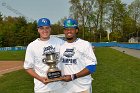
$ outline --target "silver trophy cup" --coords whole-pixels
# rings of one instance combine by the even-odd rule
[[[49,67],[48,72],[47,70],[47,75],[48,79],[52,79],[61,77],[61,72],[58,68],[57,66],[56,68],[56,66],[58,62],[58,53],[48,53],[50,54],[45,54],[45,58],[42,60],[44,64],[48,65]]]

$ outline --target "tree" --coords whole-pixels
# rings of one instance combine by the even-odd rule
[[[83,36],[81,37],[85,39],[85,35],[84,37],[86,29],[85,28],[90,26],[91,25],[87,23],[89,23],[88,20],[92,11],[92,5],[94,0],[70,0],[71,5],[70,8],[70,17],[71,17],[79,21],[79,25],[83,26],[82,27],[82,29],[81,29],[83,33],[82,34]]]
[[[134,22],[135,28],[134,26],[135,32],[136,34],[137,32],[137,38],[138,36],[138,29],[140,22],[140,0],[136,0],[132,2],[130,6],[129,4],[129,11],[131,18],[134,20],[135,24]]]
[[[0,23],[1,23],[3,19],[2,14],[0,11]]]
[[[3,22],[2,24],[3,18],[1,12],[0,13],[0,48],[2,45],[2,41],[3,37],[2,32],[2,26]]]
[[[120,40],[121,39],[117,39],[117,38],[122,38],[123,40],[124,36],[124,31],[125,33],[124,29],[126,20],[127,17],[128,19],[128,12],[126,10],[126,5],[124,4],[119,0],[114,0],[109,4],[108,8],[109,12],[108,10],[108,17],[106,21],[107,25],[107,26],[109,29],[109,31],[115,33],[113,34],[113,38],[116,38],[116,39],[116,40]],[[118,35],[118,32],[120,36],[118,37],[119,36],[114,36],[114,35]]]

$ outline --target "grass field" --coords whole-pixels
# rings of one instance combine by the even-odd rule
[[[0,60],[2,61],[6,60],[10,61],[17,60],[15,61],[24,60],[25,50],[21,50],[23,51],[5,51],[7,52],[3,51],[0,51]]]
[[[124,54],[116,50],[114,50],[110,48],[103,47],[101,48],[96,48],[96,50],[95,51],[98,62],[97,68],[96,72],[92,75],[94,79],[93,82],[93,93],[140,93],[140,59],[135,58],[131,56]],[[23,70],[19,70],[21,71],[17,71],[10,73],[3,75],[5,76],[0,77],[0,93],[33,93],[33,79]],[[24,57],[20,57],[18,58],[22,58]],[[24,55],[23,53],[22,56]]]
[[[0,93],[33,93],[33,80],[27,73],[26,74],[24,70],[18,70],[20,71],[16,71],[6,74],[5,75],[0,77]]]
[[[93,77],[95,80],[93,82],[93,93],[140,93],[140,59],[138,59],[120,52],[112,49],[110,48],[97,48],[96,50],[96,54],[98,61],[97,70],[93,76]]]

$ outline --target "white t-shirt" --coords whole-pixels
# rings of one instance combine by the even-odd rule
[[[41,41],[39,38],[29,44],[27,47],[25,58],[24,67],[26,69],[33,68],[37,74],[43,77],[46,77],[47,71],[49,67],[49,66],[43,63],[42,60],[42,59],[46,57],[42,54],[44,54],[48,52],[59,52],[60,44],[61,46],[64,42],[64,41],[58,38],[54,37],[50,37],[50,39],[46,41]],[[56,82],[54,82],[47,84],[46,85],[39,81],[40,80],[34,79],[34,86],[35,84],[34,88],[35,92],[43,92],[48,91],[55,90],[61,87],[61,83],[60,81]]]
[[[92,49],[92,48],[91,44],[87,41],[77,38],[77,40],[75,42],[71,43],[66,42],[61,46],[60,51],[61,68],[63,74],[66,75],[71,75],[79,72],[85,68],[86,66],[91,65],[96,65],[97,63],[95,55]],[[92,79],[91,75],[87,75],[87,76],[82,77],[66,83],[64,87],[69,91],[75,92],[79,92],[89,89],[91,86]]]

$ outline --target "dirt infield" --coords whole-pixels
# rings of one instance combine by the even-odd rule
[[[0,75],[11,72],[16,70],[23,69],[23,61],[0,61]]]

